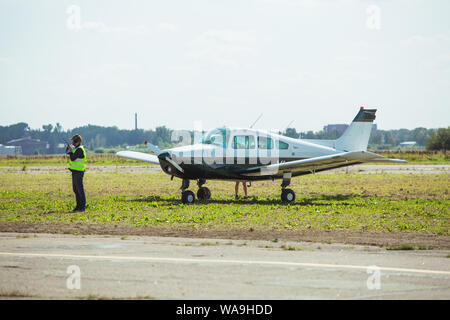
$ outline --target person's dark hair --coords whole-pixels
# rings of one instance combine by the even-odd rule
[[[75,134],[71,139],[73,143],[79,143],[77,142],[81,143],[82,139],[81,135],[77,134]]]

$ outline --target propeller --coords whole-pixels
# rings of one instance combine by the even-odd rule
[[[182,173],[184,173],[184,169],[183,169],[172,159],[172,155],[167,152],[162,152],[157,146],[147,142],[148,141],[145,141],[145,145],[158,156],[159,159],[161,159],[165,160],[171,164],[179,171]]]
[[[173,161],[171,157],[168,153],[164,153],[160,155],[165,157],[164,158],[164,159],[171,164],[179,171],[182,173],[184,173],[184,169],[182,169],[174,160]],[[159,155],[158,157],[160,157]]]

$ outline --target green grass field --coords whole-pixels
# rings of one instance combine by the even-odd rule
[[[250,199],[234,201],[234,182],[208,181],[207,186],[212,190],[212,198],[205,202],[197,202],[192,205],[182,205],[180,199],[180,179],[171,180],[168,176],[162,173],[87,173],[85,180],[88,207],[85,213],[70,213],[75,204],[71,184],[71,177],[69,173],[30,174],[26,173],[0,173],[0,222],[49,223],[63,222],[124,224],[141,227],[152,226],[201,228],[228,230],[233,229],[276,230],[338,230],[400,232],[448,235],[450,227],[449,174],[316,174],[293,179],[290,187],[296,191],[297,198],[294,204],[283,204],[280,199],[280,181],[267,181],[255,183],[249,189]],[[191,183],[191,190],[197,190],[195,183]]]
[[[374,152],[383,156],[387,158],[394,158],[406,160],[410,164],[450,164],[450,154],[446,151],[431,151],[421,150],[399,151],[383,151],[377,150],[372,152]]]

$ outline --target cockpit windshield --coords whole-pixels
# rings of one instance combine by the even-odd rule
[[[218,128],[211,130],[204,135],[202,141],[203,144],[211,144],[219,146],[226,148],[228,137],[226,133],[226,129],[222,128]]]

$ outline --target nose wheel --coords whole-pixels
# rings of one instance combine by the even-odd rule
[[[195,199],[195,196],[193,192],[189,190],[187,190],[182,192],[182,203],[185,204],[190,204],[194,203]]]
[[[295,192],[291,189],[282,189],[281,198],[283,202],[293,202],[295,199]]]

